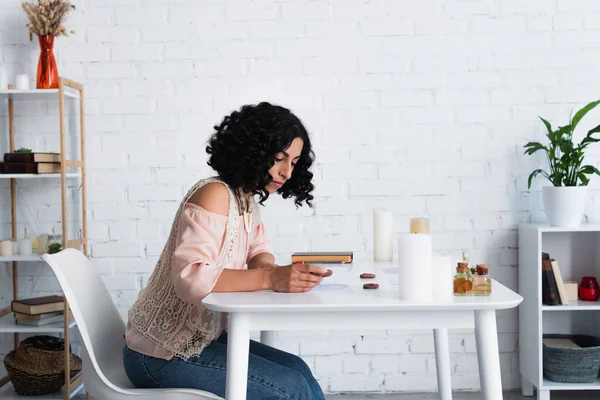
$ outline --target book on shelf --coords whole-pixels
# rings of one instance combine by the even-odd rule
[[[542,253],[542,264],[541,275],[542,287],[542,303],[548,305],[559,305],[561,304],[551,262],[551,261],[547,253]]]
[[[16,300],[11,301],[11,309],[13,312],[31,315],[35,315],[64,310],[64,300],[62,296],[54,295],[50,296],[47,296]]]
[[[569,303],[568,294],[565,288],[564,283],[560,269],[558,263],[554,258],[550,260],[555,281],[556,281],[556,285],[559,296],[560,301],[562,305],[566,305]]]
[[[309,263],[352,263],[353,259],[353,252],[349,251],[345,251],[341,252],[297,252],[292,254],[292,263],[302,262]]]
[[[64,311],[54,311],[56,312],[51,312],[39,314],[32,315],[30,314],[26,314],[17,312],[13,312],[15,319],[41,320],[44,320],[55,316],[64,314]]]
[[[558,261],[550,257],[548,253],[542,252],[542,303],[549,305],[569,305],[569,294],[566,289]]]
[[[43,326],[51,324],[60,322],[64,322],[64,313],[59,313],[61,314],[56,315],[43,319],[35,320],[37,319],[17,318],[15,320],[16,324],[20,325],[37,326]]]
[[[543,344],[550,347],[559,348],[564,348],[571,349],[580,348],[580,346],[578,345],[570,339],[568,338],[543,338]]]
[[[0,162],[0,173],[5,174],[36,174],[59,173],[61,172],[61,165],[58,163],[36,162]]]
[[[30,153],[22,152],[10,152],[4,154],[3,160],[4,162],[27,163],[61,163],[61,153],[41,152],[34,152]]]

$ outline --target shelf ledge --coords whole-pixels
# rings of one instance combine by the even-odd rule
[[[54,97],[58,100],[59,93],[59,89],[33,89],[23,90],[11,89],[9,90],[0,90],[0,98],[4,99],[21,100],[43,100],[50,99]],[[73,89],[69,89],[65,88],[64,94],[66,98],[79,99],[79,92]]]

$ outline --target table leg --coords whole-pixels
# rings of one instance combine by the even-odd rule
[[[438,329],[434,329],[434,341],[437,375],[439,396],[441,400],[452,400],[451,375],[449,342],[448,337],[448,330],[445,328],[440,328]]]
[[[260,334],[260,342],[263,344],[273,347],[275,347],[275,331],[261,331]]]
[[[226,400],[245,400],[247,392],[247,384],[250,334],[249,325],[249,319],[248,315],[237,313],[229,313],[227,353],[226,384]]]
[[[503,400],[501,377],[496,320],[495,310],[479,310],[475,312],[475,335],[478,359],[480,379],[482,395],[485,400]]]

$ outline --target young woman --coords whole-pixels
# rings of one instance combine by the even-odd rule
[[[216,177],[203,179],[191,188],[179,206],[166,244],[148,284],[130,310],[123,353],[124,368],[132,384],[140,388],[197,388],[225,397],[227,334],[226,315],[205,309],[200,301],[209,293],[266,290],[297,293],[309,291],[320,282],[326,270],[316,266],[300,264],[277,266],[254,197],[262,206],[271,194],[278,193],[284,198],[292,198],[298,208],[304,202],[311,207],[313,189],[311,167],[314,157],[308,133],[299,119],[286,108],[265,103],[247,105],[225,117],[210,139],[206,150],[209,155],[208,163],[217,173]],[[251,340],[247,390],[249,400],[291,399],[324,400],[322,391],[307,365],[298,357]]]

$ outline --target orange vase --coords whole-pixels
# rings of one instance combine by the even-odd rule
[[[54,36],[50,35],[43,36],[39,36],[40,54],[38,64],[36,84],[36,88],[41,89],[47,89],[58,88],[58,72],[55,58],[53,52]]]

